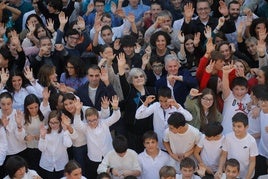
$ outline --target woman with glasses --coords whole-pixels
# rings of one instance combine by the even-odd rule
[[[205,88],[201,93],[196,89],[191,89],[189,96],[186,98],[185,107],[192,115],[193,116],[193,120],[188,123],[197,128],[202,132],[205,125],[209,122],[216,121],[221,122],[222,120],[222,116],[220,112],[218,111],[217,106],[216,97],[214,93],[211,89],[207,88]]]
[[[87,82],[87,79],[85,71],[83,67],[84,67],[82,60],[78,57],[74,56],[68,59],[66,65],[65,72],[61,74],[60,81],[60,83],[64,83],[67,87],[69,92],[73,92],[77,90],[79,87]]]
[[[128,143],[130,148],[134,150],[138,153],[143,152],[144,148],[142,141],[142,136],[146,131],[154,129],[153,128],[152,118],[148,117],[143,120],[138,120],[135,118],[136,110],[141,106],[148,95],[156,95],[154,88],[145,86],[146,80],[147,78],[145,72],[140,68],[132,68],[129,72],[127,78],[125,75],[125,67],[126,61],[125,56],[122,52],[117,58],[118,62],[118,67],[120,82],[123,91],[124,101],[122,106],[125,113],[123,119],[127,133]]]

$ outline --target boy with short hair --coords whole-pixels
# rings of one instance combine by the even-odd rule
[[[222,97],[224,101],[224,106],[222,116],[223,116],[222,125],[224,129],[223,132],[224,135],[230,132],[232,132],[232,122],[230,119],[238,112],[248,113],[247,112],[246,104],[250,102],[250,97],[248,93],[248,84],[247,80],[243,77],[235,77],[231,83],[231,88],[230,90],[229,83],[229,73],[234,70],[234,64],[229,64],[231,65],[227,65],[222,68],[223,73],[222,82]]]
[[[170,166],[163,166],[159,171],[159,175],[160,179],[175,179],[176,177],[176,171],[174,167]]]
[[[164,146],[162,142],[164,132],[168,127],[167,120],[172,113],[175,112],[179,112],[183,114],[187,122],[188,121],[192,120],[192,115],[173,99],[172,98],[172,93],[170,88],[167,87],[163,87],[158,90],[158,98],[159,102],[152,103],[149,107],[149,104],[153,102],[155,100],[155,96],[151,95],[146,97],[146,99],[143,103],[137,110],[135,115],[136,119],[142,119],[147,117],[153,114],[153,124],[154,130],[159,138],[160,141],[159,144],[160,149],[165,150]]]
[[[181,113],[177,112],[173,112],[168,119],[168,122],[169,128],[166,129],[164,134],[163,143],[166,149],[170,156],[174,159],[175,165],[173,165],[177,167],[183,158],[187,157],[191,157],[193,153],[195,145],[197,144],[201,136],[201,134],[198,129],[197,129],[190,125],[186,123],[185,116]],[[179,168],[175,168],[179,174],[180,172]]]
[[[235,158],[239,161],[241,167],[240,177],[244,179],[250,179],[254,176],[256,160],[256,156],[258,155],[258,150],[256,142],[254,138],[247,132],[248,126],[248,119],[247,115],[242,112],[239,112],[234,115],[232,119],[233,125],[233,132],[230,133],[225,136],[225,140],[223,143],[222,151],[220,159],[218,171],[217,170],[216,176],[221,176],[226,159]]]
[[[115,179],[119,177],[124,177],[132,175],[135,176],[140,176],[141,172],[141,169],[138,160],[138,156],[136,152],[134,150],[128,149],[128,145],[127,140],[124,136],[120,135],[116,136],[112,143],[113,145],[114,150],[113,150],[106,154],[104,158],[99,166],[97,170],[98,173],[105,172],[109,173],[112,175],[112,179]]]
[[[141,175],[141,179],[146,179],[159,178],[158,173],[161,168],[165,165],[168,165],[170,160],[170,156],[165,152],[161,151],[158,146],[158,138],[156,133],[152,131],[149,131],[143,134],[143,143],[145,148],[144,152],[143,152],[138,155],[138,159],[142,170]]]
[[[212,175],[213,177],[214,173],[218,170],[218,165],[221,153],[222,146],[224,138],[222,134],[223,129],[222,125],[218,122],[213,122],[206,124],[204,127],[204,133],[201,138],[194,150],[194,155],[197,160],[199,165],[205,167],[206,169],[206,174],[210,176]]]
[[[225,172],[222,176],[221,179],[235,179],[239,178],[240,169],[240,165],[239,162],[235,159],[233,158],[228,159],[225,163]]]
[[[180,164],[180,168],[181,174],[177,175],[176,178],[177,179],[200,179],[200,177],[196,175],[194,175],[195,169],[196,169],[196,165],[194,160],[188,157],[187,157],[183,159],[182,160]]]

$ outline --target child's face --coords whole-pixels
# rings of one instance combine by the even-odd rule
[[[65,109],[72,114],[74,114],[76,112],[76,108],[74,104],[74,100],[70,99],[66,99],[63,103]]]
[[[181,167],[181,171],[183,178],[184,179],[192,179],[192,177],[194,173],[194,168],[192,167],[188,167],[190,168],[183,167],[182,169]]]
[[[162,108],[164,109],[168,109],[169,107],[168,99],[170,98],[167,97],[159,96],[159,102]]]
[[[80,179],[82,175],[82,169],[80,168],[78,168],[74,170],[69,174],[67,174],[67,178],[70,179]]]
[[[144,143],[144,147],[145,147],[147,152],[155,152],[158,148],[158,143],[155,139],[151,139],[147,138],[149,139],[145,139]]]
[[[55,118],[51,118],[49,121],[49,125],[52,130],[58,130],[60,127],[60,122],[57,117],[53,117]]]
[[[260,108],[264,111],[263,112],[267,113],[268,111],[268,100],[259,100],[259,104]]]
[[[245,134],[246,136],[248,126],[245,127],[243,123],[241,122],[233,122],[233,130],[235,134],[235,135],[237,138],[241,138],[245,137]]]
[[[1,106],[2,113],[7,115],[11,114],[13,108],[12,107],[13,102],[11,98],[9,98],[3,97],[0,101],[0,108]]]
[[[242,99],[246,94],[248,90],[245,86],[236,86],[232,89],[234,96],[238,99]]]
[[[225,172],[226,174],[226,179],[237,179],[235,178],[239,176],[239,172],[237,167],[233,166],[231,166],[227,165],[226,168]]]
[[[31,116],[37,116],[39,110],[39,106],[38,103],[33,103],[29,105],[28,104],[27,108]]]
[[[97,116],[95,115],[90,115],[92,116],[87,116],[86,118],[89,126],[92,128],[96,128],[98,124],[99,120]]]
[[[178,132],[178,128],[176,128],[172,125],[169,125],[169,129],[172,133],[177,134]]]

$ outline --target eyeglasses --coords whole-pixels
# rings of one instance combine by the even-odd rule
[[[91,120],[87,120],[88,123],[93,123],[98,121],[98,119],[95,119]]]
[[[212,102],[213,100],[214,99],[204,98],[205,97],[201,98],[203,100],[208,102]]]
[[[137,76],[133,76],[134,79],[143,78],[144,78],[144,75],[141,75]]]

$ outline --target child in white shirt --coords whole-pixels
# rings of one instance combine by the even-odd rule
[[[178,112],[182,113],[185,117],[186,121],[191,121],[192,119],[192,115],[173,99],[172,100],[172,96],[170,88],[166,87],[163,87],[159,89],[158,94],[158,98],[159,102],[156,102],[150,105],[149,104],[153,102],[155,100],[155,96],[151,95],[147,96],[146,100],[143,103],[137,110],[135,115],[136,119],[143,119],[148,117],[153,114],[153,124],[154,130],[157,134],[159,141],[159,145],[160,149],[165,150],[163,143],[162,143],[164,131],[168,128],[167,119],[169,118],[170,114],[174,112]]]

